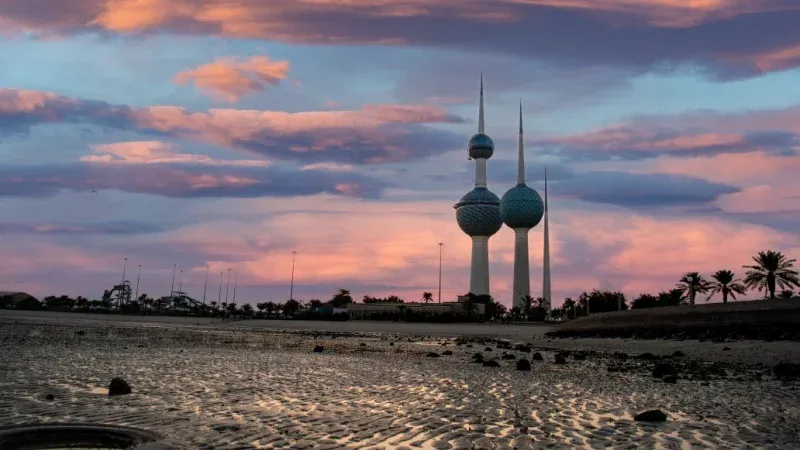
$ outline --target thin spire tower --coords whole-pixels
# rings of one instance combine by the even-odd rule
[[[547,170],[545,164],[544,180],[545,184],[544,209],[544,234],[543,257],[543,278],[542,297],[544,298],[545,308],[548,313],[551,309],[551,287],[550,262],[549,222],[548,201]]]

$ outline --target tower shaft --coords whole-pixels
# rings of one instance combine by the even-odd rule
[[[547,188],[547,178],[546,165],[545,168],[545,187],[544,210],[544,232],[543,255],[543,284],[542,291],[546,310],[550,311],[552,303],[551,302],[551,289],[550,266],[550,252],[549,229],[548,193]]]
[[[490,283],[489,276],[489,265],[488,246],[489,236],[472,236],[472,254],[471,265],[470,288],[471,293],[477,295],[489,295],[489,287]]]
[[[523,228],[514,228],[515,238],[514,265],[513,292],[512,306],[523,310],[524,298],[530,294],[530,280],[529,257],[528,235],[529,229]]]
[[[487,188],[487,159],[480,158],[475,160],[476,164],[475,181],[475,188]]]
[[[524,150],[524,138],[523,131],[522,110],[522,106],[520,102],[519,132],[518,149],[518,175],[517,184],[525,184],[525,173]]]

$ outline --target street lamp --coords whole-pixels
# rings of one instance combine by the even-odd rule
[[[221,291],[223,275],[223,272],[220,272],[220,281],[219,285],[218,302],[218,306],[221,302]]]
[[[124,266],[122,276],[122,280],[120,284],[123,284],[125,279],[126,270],[128,258],[124,258]]]
[[[231,268],[227,269],[227,276],[226,295],[226,305],[228,302],[228,298],[230,283],[230,276]]]
[[[441,242],[438,243],[439,251],[439,272],[438,293],[438,302],[441,303],[441,297],[442,275],[442,251],[444,244]]]
[[[171,286],[170,293],[170,297],[173,297],[174,293],[174,285],[175,277],[177,266],[177,264],[174,264],[173,267],[172,281]]]
[[[140,280],[142,265],[140,265],[142,264],[138,265],[138,271],[136,288],[135,299],[138,300],[138,293]]]
[[[210,266],[208,265],[205,267],[207,268],[207,272],[205,278],[204,288],[203,299],[203,304],[205,307],[206,301],[207,285],[208,281],[208,277]]]
[[[292,268],[291,272],[290,291],[290,296],[289,300],[293,300],[293,285],[295,266],[295,262],[297,253],[296,251],[292,251]]]
[[[238,272],[237,270],[234,274],[234,286],[232,302],[235,306],[236,302],[236,294],[238,279]]]

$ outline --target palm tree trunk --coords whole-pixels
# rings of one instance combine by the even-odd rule
[[[727,289],[723,289],[722,291],[723,299],[723,303],[725,304],[727,303],[728,293]]]
[[[775,299],[775,295],[776,283],[775,276],[773,273],[769,273],[767,277],[768,287],[769,292],[770,296],[770,299]]]
[[[693,306],[695,305],[695,294],[694,289],[691,289],[690,287],[689,297],[690,295],[690,305]]]

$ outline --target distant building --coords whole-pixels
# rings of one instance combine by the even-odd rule
[[[465,302],[461,300],[468,297],[459,297],[459,302],[425,303],[392,303],[388,302],[368,303],[352,303],[347,305],[347,310],[352,320],[368,320],[373,317],[391,314],[412,314],[418,316],[427,316],[431,317],[448,314],[457,317],[467,316],[468,312],[464,306]],[[484,314],[485,310],[485,305],[481,304],[475,304],[475,308],[472,312],[473,315],[480,316]]]

